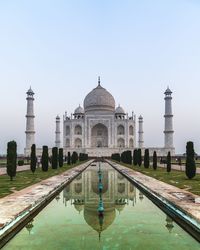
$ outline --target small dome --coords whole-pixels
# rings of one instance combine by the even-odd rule
[[[144,118],[140,115],[138,119],[142,120]]]
[[[98,86],[91,91],[85,98],[84,103],[84,108],[86,112],[89,111],[110,111],[114,112],[115,110],[115,101],[112,95],[104,88],[100,85],[100,80],[99,78],[98,85]]]
[[[30,88],[32,87],[30,87],[26,94],[30,95],[34,95],[34,93],[32,89]]]
[[[74,114],[84,114],[84,109],[79,105],[80,106],[76,108],[74,112]]]
[[[125,112],[124,110],[120,105],[116,108],[115,113],[116,114],[123,114],[124,116]]]
[[[168,86],[164,94],[167,95],[171,95],[172,93],[172,92],[169,88]]]
[[[60,120],[60,118],[58,114],[56,117],[56,120]]]

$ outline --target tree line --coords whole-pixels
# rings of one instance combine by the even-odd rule
[[[75,164],[79,161],[83,161],[88,160],[88,155],[84,153],[80,153],[78,156],[78,153],[74,151],[72,154],[68,151],[68,155],[64,157],[63,154],[63,148],[59,148],[55,147],[52,148],[52,154],[53,155],[49,156],[49,151],[48,146],[43,146],[41,159],[40,163],[38,160],[39,160],[36,155],[36,146],[34,143],[31,147],[30,164],[30,169],[33,174],[36,170],[38,164],[38,168],[41,162],[41,167],[42,171],[47,172],[49,168],[49,165],[51,165],[52,169],[57,169],[63,167],[64,161],[67,162],[68,165]],[[14,141],[10,141],[7,145],[7,173],[10,178],[11,182],[16,175],[17,169],[17,143]]]
[[[149,168],[150,166],[150,162],[149,149],[145,149],[143,157],[141,149],[134,149],[133,153],[132,155],[132,151],[128,150],[121,153],[122,154],[116,153],[112,154],[111,159],[115,160],[116,161],[131,165],[138,166],[140,167],[143,164],[145,168]],[[188,178],[191,179],[196,175],[195,153],[194,149],[193,142],[189,141],[186,146],[186,156],[185,173]],[[171,172],[171,155],[170,151],[169,151],[166,157],[166,161],[164,161],[166,164],[166,169],[168,173]],[[152,165],[153,169],[156,170],[158,166],[158,161],[157,152],[155,151],[153,152]]]

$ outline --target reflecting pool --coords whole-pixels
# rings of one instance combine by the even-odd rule
[[[106,163],[101,163],[100,170],[101,176],[100,178],[98,162],[96,166],[91,166],[80,175],[69,185],[47,206],[12,239],[3,249],[16,250],[39,250],[44,249],[61,250],[59,249],[74,250],[84,249],[95,250],[100,249],[105,250],[109,249],[113,250],[118,249],[123,250],[142,249],[155,250],[191,250],[200,249],[200,244],[175,223],[164,213],[158,208],[125,178]],[[98,209],[100,205],[100,200],[104,210],[101,217],[99,214]],[[99,182],[102,182],[102,191],[100,192]]]

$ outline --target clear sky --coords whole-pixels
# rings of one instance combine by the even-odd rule
[[[185,145],[188,140],[194,141],[196,151],[200,154],[200,10],[200,0],[122,0],[95,0],[56,0],[0,0],[0,112],[1,116],[0,125],[0,153],[5,153],[7,141],[15,139],[18,144],[18,151],[22,152],[25,145],[25,134],[26,92],[30,85],[35,93],[35,114],[36,140],[37,146],[47,145],[53,146],[55,138],[55,118],[58,113],[61,117],[67,110],[69,114],[80,104],[82,105],[85,95],[97,85],[97,78],[100,74],[102,81],[102,86],[112,93],[118,105],[119,102],[129,114],[133,109],[137,116],[141,114],[144,118],[145,146],[163,146],[164,142],[163,130],[164,126],[164,92],[168,84],[173,92],[174,133],[174,142],[177,154],[185,151]]]

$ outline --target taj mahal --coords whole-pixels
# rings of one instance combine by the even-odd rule
[[[108,92],[102,85],[99,76],[97,87],[87,94],[83,103],[83,108],[80,104],[75,110],[74,113],[69,116],[66,111],[63,117],[62,144],[61,141],[61,120],[59,116],[56,117],[55,140],[55,146],[59,148],[63,146],[64,153],[76,151],[78,153],[86,153],[91,157],[102,156],[109,157],[113,153],[120,153],[126,150],[132,150],[136,148],[141,148],[143,152],[145,148],[144,142],[143,119],[141,115],[138,118],[138,130],[136,123],[136,116],[133,112],[130,116],[120,105],[116,107],[115,100],[111,93]],[[165,106],[164,123],[164,147],[149,147],[150,155],[156,150],[158,155],[163,156],[167,155],[167,152],[170,151],[172,155],[175,154],[175,149],[173,145],[173,125],[172,102],[172,92],[168,87],[164,93]],[[25,155],[30,155],[30,151],[31,145],[35,143],[34,114],[34,91],[30,88],[27,92],[27,103],[26,126],[26,140]],[[41,156],[42,149],[37,148],[37,154]]]

